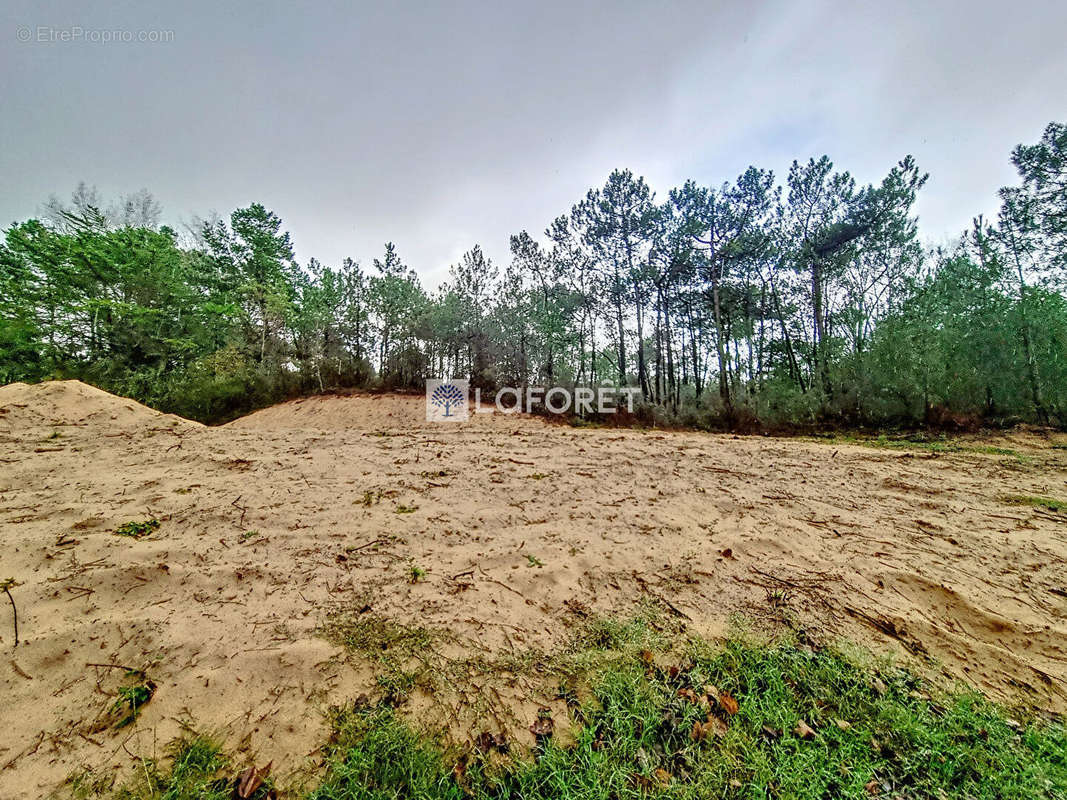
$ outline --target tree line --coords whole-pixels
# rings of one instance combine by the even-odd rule
[[[619,169],[536,236],[523,230],[510,238],[510,261],[501,269],[475,244],[436,290],[428,292],[392,242],[366,267],[350,258],[335,266],[298,262],[281,218],[259,203],[235,210],[228,219],[199,223],[184,235],[160,223],[160,205],[144,190],[106,208],[94,190],[81,184],[67,203],[51,197],[36,218],[10,225],[0,246],[0,382],[74,377],[183,416],[214,422],[295,395],[349,388],[419,389],[427,377],[466,377],[476,387],[630,385],[640,388],[642,421],[707,427],[958,424],[1023,421],[1067,426],[1067,125],[1052,123],[1035,144],[1017,146],[1011,154],[1019,182],[1001,190],[997,219],[978,218],[951,248],[923,249],[912,207],[927,178],[909,155],[877,182],[863,186],[825,157],[793,163],[784,180],[755,166],[722,186],[689,181],[658,198],[643,178]]]

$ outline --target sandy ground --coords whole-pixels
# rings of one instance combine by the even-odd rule
[[[1007,495],[1067,496],[1067,451],[1038,433],[1017,433],[992,443],[1020,454],[928,453],[770,438],[564,427],[518,416],[480,416],[465,424],[426,424],[422,398],[387,396],[323,397],[280,405],[214,429],[164,415],[76,382],[0,387],[0,579],[14,577],[21,643],[15,648],[8,598],[0,595],[0,798],[40,798],[80,766],[125,770],[140,756],[160,755],[184,724],[220,731],[231,745],[274,765],[281,774],[312,764],[326,731],[323,709],[369,688],[372,671],[315,634],[330,609],[342,608],[449,631],[489,653],[556,645],[566,637],[576,609],[624,614],[640,601],[656,603],[704,635],[723,632],[731,616],[789,616],[825,636],[839,635],[914,659],[1003,699],[1062,713],[1067,705],[1067,513],[1009,504]],[[105,717],[127,666],[145,669],[158,688],[135,723],[115,730]],[[140,540],[112,534],[121,523],[158,517],[159,528]],[[427,571],[424,581],[409,583],[412,563]]]

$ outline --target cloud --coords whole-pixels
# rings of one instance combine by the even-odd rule
[[[3,96],[0,220],[25,219],[49,193],[69,191],[82,178],[110,194],[150,187],[172,220],[262,201],[284,217],[301,257],[336,263],[348,255],[369,264],[389,239],[431,285],[476,241],[497,261],[507,260],[507,235],[524,228],[537,233],[619,165],[645,175],[661,196],[688,177],[710,184],[733,178],[750,162],[784,174],[791,160],[826,154],[863,181],[876,181],[902,156],[911,152],[932,176],[918,203],[923,234],[934,239],[957,233],[977,212],[995,212],[995,190],[1013,179],[1008,154],[1017,142],[1037,140],[1045,123],[1060,116],[1067,57],[1057,38],[1067,26],[1067,7],[1053,3],[972,3],[960,10],[945,4],[797,3],[771,4],[680,2],[372,4],[205,4],[162,10],[131,3],[93,11],[70,1],[43,10],[28,2],[7,3],[0,20],[12,40],[0,50]],[[14,43],[17,25],[75,25],[104,28],[174,30],[167,44]]]

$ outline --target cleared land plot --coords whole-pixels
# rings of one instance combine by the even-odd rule
[[[314,763],[327,731],[324,708],[362,693],[407,692],[411,711],[438,719],[458,737],[479,733],[486,715],[520,733],[553,698],[544,689],[545,660],[591,615],[627,616],[650,606],[694,632],[715,637],[735,614],[773,625],[803,626],[816,638],[845,637],[971,684],[992,697],[1058,713],[1067,710],[1067,454],[1060,438],[1030,432],[930,446],[564,427],[521,416],[477,417],[465,425],[426,424],[422,398],[388,396],[320,397],[267,409],[216,429],[161,414],[76,382],[0,387],[0,579],[14,578],[21,641],[15,649],[7,597],[0,597],[1,664],[0,797],[39,797],[82,765],[127,767],[132,756],[156,753],[188,723],[222,732],[229,743],[274,760],[276,774]],[[150,700],[138,706],[138,687],[150,684]],[[136,720],[122,724],[132,696]]]

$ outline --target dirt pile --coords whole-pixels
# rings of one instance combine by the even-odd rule
[[[986,446],[976,439],[945,451],[755,437],[571,428],[497,414],[462,424],[425,424],[420,398],[364,395],[291,402],[216,429],[185,423],[77,383],[0,388],[0,579],[15,577],[21,643],[15,648],[6,597],[0,597],[0,694],[6,709],[0,735],[0,798],[38,798],[82,766],[119,771],[155,755],[186,725],[222,732],[231,747],[273,763],[281,776],[316,765],[328,704],[383,690],[378,660],[327,642],[320,631],[338,620],[376,649],[399,637],[422,647],[424,632],[443,632],[451,651],[522,663],[529,653],[560,646],[590,614],[626,615],[648,605],[703,635],[722,631],[733,613],[777,625],[802,626],[817,637],[844,636],[974,684],[991,695],[1061,712],[1067,708],[1067,515],[1054,502],[1067,498],[1067,453],[1062,440],[1032,434]],[[529,682],[493,683],[482,679],[496,724],[524,733],[538,706],[552,700]],[[124,695],[149,680],[155,692],[130,724],[116,726]],[[485,728],[452,699],[442,718],[456,736],[475,735]],[[426,708],[434,701],[416,686],[405,708]]]
[[[77,380],[43,382],[36,384],[14,383],[0,387],[0,431],[17,432],[22,435],[47,429],[57,430],[68,427],[91,427],[102,433],[118,433],[156,425],[195,426],[200,424],[162,413],[129,399],[119,397]]]
[[[355,393],[354,394],[314,396],[286,402],[257,411],[233,421],[227,427],[239,429],[278,430],[294,430],[409,431],[419,429],[431,430],[440,429],[440,424],[426,421],[426,401],[423,395]],[[457,430],[478,429],[494,429],[539,428],[545,424],[539,417],[523,414],[487,413],[493,406],[491,400],[486,400],[486,413],[471,413],[467,421],[450,424]]]

